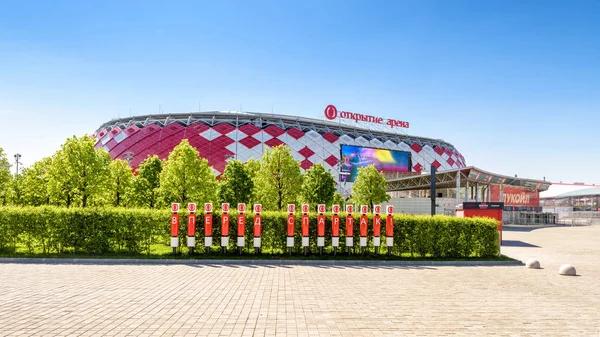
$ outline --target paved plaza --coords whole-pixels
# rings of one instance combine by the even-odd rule
[[[523,267],[369,266],[269,266],[147,265],[5,264],[0,264],[0,335],[79,336],[208,336],[231,335],[370,336],[393,335],[422,336],[441,335],[600,336],[600,227],[565,227],[537,228],[509,227],[504,233],[504,253],[522,260],[538,257],[544,269],[530,270]],[[557,271],[561,263],[574,263],[580,276],[574,277],[559,276]]]

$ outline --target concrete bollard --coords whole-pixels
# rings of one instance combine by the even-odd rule
[[[539,261],[535,259],[530,259],[526,261],[526,267],[530,269],[540,269],[541,267]]]
[[[559,269],[559,273],[560,275],[569,276],[576,276],[576,270],[574,266],[567,264],[563,264]]]

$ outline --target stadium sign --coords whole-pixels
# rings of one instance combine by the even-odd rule
[[[500,201],[504,202],[508,206],[522,206],[539,207],[540,205],[539,192],[535,191],[531,191],[519,188],[504,186],[501,192],[500,186],[496,185],[492,185],[490,188],[490,196],[492,201]]]
[[[394,127],[409,128],[409,122],[399,120],[391,119],[387,119],[380,117],[369,115],[351,112],[345,111],[338,111],[334,105],[329,105],[325,108],[324,113],[325,117],[330,120],[333,120],[337,118],[348,119],[353,120],[357,122],[367,122],[377,124],[383,124],[387,125],[392,128]]]

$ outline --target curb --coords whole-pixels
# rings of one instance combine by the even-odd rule
[[[244,265],[289,266],[297,265],[304,266],[371,266],[375,267],[398,266],[400,267],[405,266],[426,266],[430,267],[437,266],[471,267],[476,266],[524,266],[522,261],[423,261],[414,261],[400,260],[396,261],[356,260],[254,260],[250,259],[222,260],[190,259],[192,260],[158,259],[105,259],[83,258],[0,258],[0,264],[68,264],[91,265]]]

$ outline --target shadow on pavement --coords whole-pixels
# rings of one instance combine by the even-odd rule
[[[517,240],[503,240],[502,245],[504,247],[523,247],[540,248],[540,246],[535,245],[525,242]]]
[[[387,270],[397,269],[414,270],[438,270],[438,267],[451,267],[506,266],[523,265],[519,260],[475,260],[471,261],[465,260],[458,260],[388,261],[310,261],[295,260],[274,262],[253,261],[201,260],[149,260],[121,259],[47,259],[25,258],[0,258],[0,265],[6,263],[11,264],[15,263],[19,264],[88,265],[126,265],[149,266],[153,265],[162,266],[187,266],[198,269],[205,268],[213,269],[230,268],[240,269],[245,268],[284,268],[289,269],[301,266],[312,267],[322,269],[353,269],[366,270],[370,269]],[[505,246],[518,245],[528,247],[538,247],[518,241],[505,240]]]
[[[371,265],[355,265],[349,264],[343,265],[321,264],[294,265],[276,264],[271,265],[269,264],[254,265],[248,264],[236,264],[238,265],[230,264],[232,265],[226,264],[228,265],[222,265],[222,267],[231,268],[283,268],[306,267],[310,267],[322,269],[385,269],[389,270],[396,269],[405,269],[428,270],[438,270],[434,267],[416,265],[412,266],[404,265],[389,265],[385,266]],[[192,267],[194,265],[189,265]]]
[[[503,225],[502,230],[504,232],[530,232],[534,230],[541,229],[559,227],[563,227],[565,226],[555,225]]]

